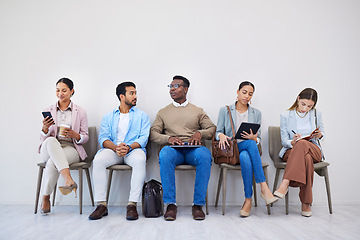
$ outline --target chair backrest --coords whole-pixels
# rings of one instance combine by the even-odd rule
[[[83,145],[86,152],[88,156],[87,157],[85,160],[85,162],[91,163],[98,149],[98,138],[96,130],[96,127],[93,126],[88,128],[89,140]]]
[[[282,161],[279,156],[279,153],[282,147],[281,141],[280,128],[281,127],[273,126],[269,126],[268,132],[269,136],[269,154],[271,158],[274,162],[282,162]]]
[[[261,157],[262,155],[262,150],[261,141],[258,145],[258,150]]]
[[[149,137],[147,144],[145,148],[146,148],[146,155],[147,159],[150,159],[152,152],[152,148],[150,139]]]

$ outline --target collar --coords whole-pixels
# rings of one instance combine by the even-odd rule
[[[68,110],[72,110],[73,108],[73,104],[71,100],[68,106],[64,111]],[[57,109],[62,111],[64,110],[61,110],[59,106],[59,102],[57,101],[56,105]]]
[[[118,111],[119,115],[121,113],[120,110],[120,106],[115,109],[116,114]],[[130,108],[129,113],[135,111],[135,106],[134,106]]]
[[[173,100],[173,105],[176,107],[183,107],[187,106],[189,102],[188,101],[187,99],[184,103],[180,104],[174,101]]]

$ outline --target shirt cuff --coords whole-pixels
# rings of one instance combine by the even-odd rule
[[[291,144],[292,140],[288,140],[289,146],[291,148],[293,148],[293,145]]]
[[[46,137],[48,137],[50,134],[50,130],[48,130],[48,133],[43,132],[43,130],[41,130],[41,134]]]
[[[80,135],[80,139],[78,142],[75,138],[75,143],[78,144],[82,144],[83,142],[83,135],[79,134]]]
[[[217,141],[218,139],[219,141],[219,136],[221,133],[222,132],[218,133],[217,133],[215,137]]]

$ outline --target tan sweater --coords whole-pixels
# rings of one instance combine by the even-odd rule
[[[168,145],[168,138],[175,136],[180,137],[182,141],[188,142],[192,136],[198,131],[201,133],[203,139],[211,139],[215,131],[216,127],[212,122],[203,109],[189,103],[184,107],[175,107],[172,103],[167,106],[163,108],[159,111],[153,124],[150,130],[150,140],[160,145]]]

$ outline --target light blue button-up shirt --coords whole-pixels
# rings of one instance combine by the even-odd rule
[[[139,143],[143,151],[146,152],[145,148],[147,144],[150,130],[150,120],[147,114],[140,110],[135,107],[132,107],[129,112],[129,116],[130,120],[129,121],[127,133],[123,142],[129,145],[135,142]],[[100,128],[99,139],[100,146],[104,149],[103,145],[104,141],[109,140],[116,144],[117,140],[117,131],[118,125],[120,118],[120,111],[118,107],[112,111],[108,113],[103,117]]]

